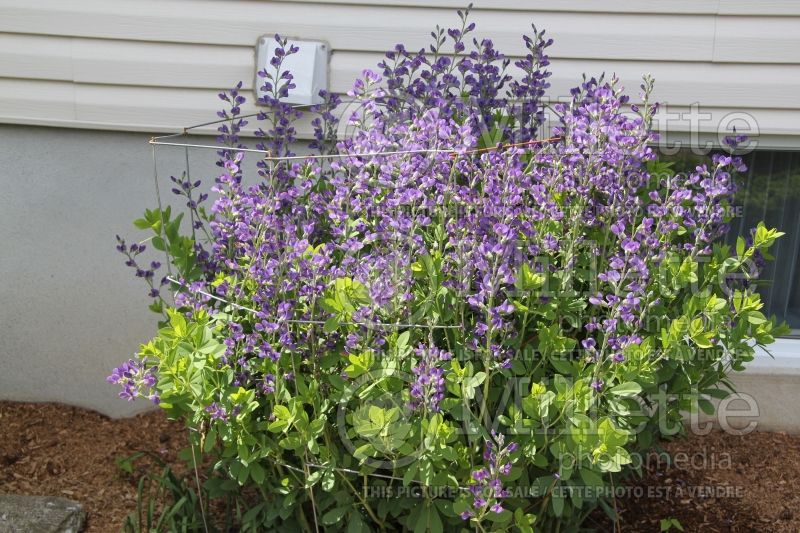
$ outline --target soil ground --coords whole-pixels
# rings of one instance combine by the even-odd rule
[[[661,518],[677,518],[687,532],[757,532],[762,533],[785,532],[800,532],[800,492],[796,489],[800,483],[800,436],[777,433],[755,432],[740,436],[715,431],[705,435],[692,435],[661,445],[672,458],[672,466],[666,461],[667,454],[660,454],[645,460],[646,470],[642,480],[629,479],[618,502],[623,532],[659,532]],[[599,531],[613,531],[613,526],[600,511],[592,515]]]
[[[663,444],[666,453],[647,458],[644,478],[623,483],[617,503],[623,532],[657,532],[662,518],[677,518],[686,532],[800,532],[800,437],[777,433],[752,433],[741,436],[713,432],[704,436],[695,435]],[[133,473],[126,473],[118,466],[118,460],[139,451],[155,454],[168,464],[181,465],[176,453],[186,445],[186,431],[180,423],[167,420],[162,411],[149,412],[129,419],[113,420],[94,412],[64,405],[0,402],[0,493],[33,494],[64,496],[81,502],[87,512],[87,533],[119,531],[126,515],[136,508],[136,478],[156,464],[152,461],[136,461]],[[600,511],[590,518],[590,525],[601,531],[613,531],[613,526]]]
[[[62,496],[81,502],[87,514],[87,526],[84,531],[102,533],[120,531],[125,517],[136,508],[137,472],[126,474],[117,464],[117,459],[127,457],[138,451],[154,452],[168,463],[178,463],[177,452],[188,442],[181,423],[168,421],[162,412],[149,412],[132,418],[113,420],[95,412],[65,405],[0,402],[0,493]],[[152,466],[146,460],[135,463],[142,469]]]

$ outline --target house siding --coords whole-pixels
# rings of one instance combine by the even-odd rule
[[[171,131],[212,118],[218,103],[214,94],[241,79],[249,92],[254,82],[254,46],[259,36],[278,32],[295,38],[326,41],[331,45],[330,84],[332,91],[346,91],[362,69],[376,65],[385,50],[402,41],[412,49],[424,46],[433,27],[455,25],[458,0],[439,0],[434,7],[420,0],[389,1],[365,0],[301,2],[174,0],[109,1],[105,0],[0,0],[0,122],[135,131]],[[610,4],[581,0],[558,2],[523,2],[508,0],[478,0],[472,15],[480,36],[490,36],[501,51],[513,56],[524,52],[520,35],[528,31],[532,22],[553,36],[551,98],[565,97],[583,74],[617,73],[623,85],[636,92],[642,74],[650,73],[656,77],[656,98],[665,104],[665,112],[684,113],[695,103],[712,116],[699,124],[700,131],[711,135],[731,112],[747,113],[768,145],[797,146],[800,122],[800,2],[679,1],[662,3],[629,0]],[[667,125],[671,132],[687,132],[691,126],[689,118],[677,118]]]

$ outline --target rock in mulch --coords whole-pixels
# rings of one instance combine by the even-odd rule
[[[0,533],[79,533],[84,526],[85,514],[83,508],[78,502],[60,497],[11,495],[0,495]]]

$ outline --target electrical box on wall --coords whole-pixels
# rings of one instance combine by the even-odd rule
[[[314,41],[303,41],[290,39],[287,44],[287,48],[293,45],[299,48],[298,52],[284,57],[281,67],[282,72],[288,70],[293,76],[293,82],[296,87],[289,90],[288,97],[281,100],[286,103],[301,105],[310,105],[323,102],[318,91],[328,89],[328,58],[329,48],[326,43]],[[256,88],[258,98],[264,96],[263,86],[266,80],[257,73],[264,70],[271,73],[275,73],[275,68],[270,63],[278,46],[274,37],[264,36],[258,39],[256,58]]]

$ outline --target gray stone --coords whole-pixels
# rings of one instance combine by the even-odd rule
[[[79,503],[65,498],[44,496],[4,495],[0,493],[0,533],[79,533],[83,527],[85,518],[85,512]]]

